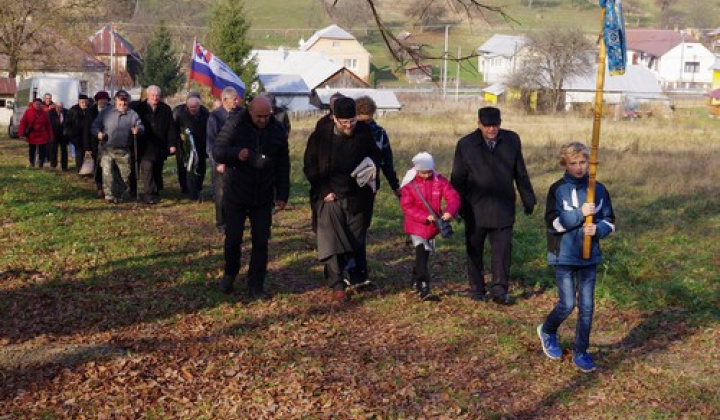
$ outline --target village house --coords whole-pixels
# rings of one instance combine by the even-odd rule
[[[524,36],[516,36],[499,34],[495,34],[486,42],[477,48],[476,52],[478,56],[478,70],[483,76],[484,82],[488,84],[492,84],[505,81],[506,77],[517,69],[521,68],[523,59],[526,53],[525,47],[528,41]]]
[[[316,32],[306,41],[300,39],[299,46],[299,50],[305,52],[321,53],[330,60],[348,69],[354,73],[365,82],[369,82],[370,70],[370,54],[354,36],[338,26],[333,24]]]
[[[17,86],[14,78],[0,77],[0,125],[8,125],[12,117],[13,111],[9,106],[14,100],[14,96],[17,90]]]
[[[89,38],[89,42],[96,58],[106,65],[109,70],[105,82],[105,86],[109,86],[113,85],[114,88],[122,88],[129,89],[136,85],[137,76],[141,69],[141,58],[131,43],[109,25],[105,25]],[[114,71],[112,84],[110,78],[110,71]]]
[[[628,63],[641,64],[653,71],[659,77],[662,87],[667,90],[694,90],[703,91],[710,88],[713,76],[711,69],[715,61],[715,55],[702,44],[688,34],[671,30],[649,29],[628,29],[626,35],[626,39],[628,58]]]
[[[64,38],[48,32],[48,35],[41,35],[37,41],[32,42],[24,48],[28,51],[42,51],[42,54],[27,53],[23,58],[16,79],[17,84],[22,79],[38,76],[56,76],[74,78],[79,79],[81,91],[87,93],[95,92],[104,88],[104,79],[107,67],[92,55]],[[0,77],[8,75],[9,61],[7,56],[0,56]],[[69,107],[74,104],[65,104]]]
[[[316,109],[310,103],[310,96],[313,89],[365,88],[369,87],[368,83],[342,65],[330,59],[321,53],[278,48],[273,50],[253,50],[249,55],[255,59],[257,66],[257,74],[264,91],[273,94],[277,99],[280,105],[292,110],[301,110]]]

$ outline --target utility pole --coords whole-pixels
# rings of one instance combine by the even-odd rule
[[[459,96],[460,74],[460,63],[461,51],[461,47],[458,47],[457,62],[456,73],[455,90],[456,88],[455,100],[456,102],[459,100]]]
[[[110,95],[111,99],[114,96],[115,84],[116,60],[115,55],[116,55],[115,46],[114,28],[114,24],[110,23],[110,74],[109,81]]]
[[[443,70],[442,74],[443,82],[442,88],[443,94],[444,99],[446,95],[447,83],[447,71],[448,47],[449,25],[445,25],[445,40],[443,58]]]

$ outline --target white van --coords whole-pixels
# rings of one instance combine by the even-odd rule
[[[19,82],[12,107],[13,112],[8,129],[8,135],[13,138],[19,137],[17,131],[23,114],[32,100],[37,97],[42,98],[45,93],[51,93],[54,102],[62,102],[67,109],[77,103],[79,94],[81,93],[79,80],[74,78],[47,76],[39,76],[25,79]]]

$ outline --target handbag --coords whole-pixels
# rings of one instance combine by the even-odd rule
[[[36,114],[33,120],[30,124],[25,127],[23,134],[24,137],[27,138],[29,137],[33,130],[33,127],[39,116],[40,115],[36,113]]]
[[[434,217],[436,225],[440,231],[441,237],[446,239],[452,237],[454,232],[452,226],[450,222],[441,218],[432,208],[426,200],[414,181],[413,186],[421,199],[427,208]]]
[[[79,175],[93,175],[95,168],[95,162],[90,151],[87,151],[84,156],[83,163],[79,171]]]

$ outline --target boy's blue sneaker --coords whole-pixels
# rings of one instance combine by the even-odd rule
[[[593,371],[597,369],[597,367],[594,363],[592,357],[587,353],[573,353],[573,361],[578,368],[583,372],[588,373]]]
[[[557,341],[557,334],[547,334],[542,331],[543,325],[544,324],[540,324],[537,328],[537,332],[540,339],[542,348],[546,356],[553,360],[557,360],[561,358],[562,352],[560,347]]]

